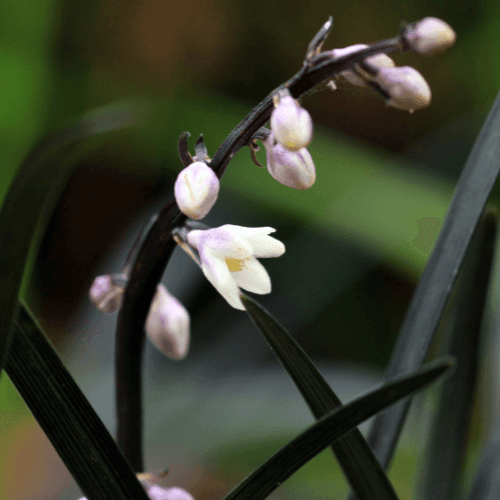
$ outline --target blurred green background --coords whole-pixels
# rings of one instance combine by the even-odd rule
[[[497,46],[500,5],[495,1],[359,0],[336,2],[186,0],[180,3],[158,0],[21,1],[3,0],[0,5],[0,138],[1,148],[0,193],[3,197],[19,164],[38,139],[71,117],[118,100],[139,100],[150,109],[146,125],[90,141],[65,160],[79,165],[51,216],[25,292],[38,317],[78,380],[112,430],[111,383],[113,317],[100,321],[87,303],[87,291],[96,273],[119,271],[131,239],[145,219],[168,198],[181,164],[177,156],[177,136],[187,129],[195,137],[203,132],[210,154],[254,105],[300,68],[307,44],[329,15],[334,15],[334,26],[325,50],[394,36],[401,22],[434,15],[447,21],[458,32],[457,46],[437,59],[408,54],[394,56],[398,65],[412,65],[424,75],[434,92],[431,107],[411,115],[388,107],[374,92],[339,82],[336,92],[323,91],[303,100],[315,123],[315,136],[310,148],[317,170],[317,183],[308,192],[292,192],[251,163],[246,149],[235,157],[223,181],[219,202],[206,221],[211,225],[231,224],[276,227],[288,250],[282,259],[265,263],[273,280],[273,294],[261,301],[285,324],[326,371],[336,369],[331,386],[356,376],[370,386],[385,365],[415,285],[429,255],[463,164],[500,85]],[[146,353],[147,385],[152,394],[162,394],[173,407],[189,393],[198,414],[189,406],[170,416],[180,425],[182,410],[197,422],[193,430],[186,422],[183,430],[200,440],[188,445],[168,443],[169,425],[147,463],[160,469],[169,464],[173,479],[202,499],[221,495],[302,426],[278,420],[276,429],[245,440],[238,429],[210,445],[201,438],[207,419],[218,420],[197,401],[210,392],[224,409],[248,389],[251,408],[265,397],[266,383],[255,393],[251,378],[270,369],[269,381],[281,371],[258,338],[248,340],[254,331],[242,314],[229,309],[183,256],[176,256],[177,264],[166,273],[168,288],[184,302],[193,316],[192,354],[181,368],[148,349]],[[78,494],[67,473],[4,375],[0,388],[0,475],[0,500],[73,498]],[[331,476],[331,457],[324,455],[277,493],[275,498],[330,497],[333,477],[336,499],[347,489],[338,472]],[[422,437],[408,439],[391,471],[401,497],[409,500]],[[101,361],[86,356],[101,336],[109,340]],[[221,382],[236,379],[247,389],[220,389]],[[184,394],[179,388],[194,372],[201,375]],[[242,407],[223,417],[229,421],[243,422]],[[257,411],[253,417],[258,423],[270,417]],[[304,407],[298,396],[288,411]],[[161,412],[149,418],[161,427]],[[488,419],[484,414],[477,426],[477,434]],[[152,424],[146,434],[155,436]]]

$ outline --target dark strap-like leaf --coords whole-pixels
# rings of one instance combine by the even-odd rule
[[[469,500],[498,500],[500,489],[500,421],[496,426],[490,439],[480,458],[479,464],[469,496]]]
[[[446,218],[434,249],[412,299],[386,373],[386,379],[420,367],[428,355],[429,349],[449,298],[473,234],[479,222],[489,196],[500,170],[500,96],[499,94],[477,140],[461,175]],[[377,416],[370,430],[368,442],[381,463],[386,469],[390,462],[410,404],[409,400]]]
[[[316,368],[314,364],[293,337],[258,302],[243,294],[242,301],[252,320],[264,336],[271,348],[287,371],[317,419],[323,416],[332,410],[343,406],[340,400]],[[394,500],[398,497],[384,470],[381,466],[357,428],[331,446],[351,486],[361,500]]]
[[[224,498],[226,500],[260,500],[265,498],[290,476],[327,447],[352,430],[365,420],[398,401],[420,390],[433,382],[451,368],[454,364],[451,358],[444,358],[428,364],[416,373],[398,378],[367,394],[345,405],[330,412],[321,418],[317,422],[280,450],[252,473]]]
[[[476,383],[479,351],[480,331],[492,264],[496,231],[496,214],[489,210],[481,221],[468,250],[462,269],[443,319],[443,335],[449,338],[447,352],[458,359],[458,366],[452,376],[441,385],[437,409],[436,409],[424,462],[424,473],[418,488],[419,499],[452,500],[460,497],[460,484],[463,477],[468,432]]]
[[[15,332],[5,365],[6,371],[36,419],[82,490],[89,500],[148,500],[147,494],[105,427],[65,367],[37,324],[22,306],[19,317],[15,322]]]
[[[0,374],[4,361],[11,335],[13,318],[15,314],[22,277],[27,257],[40,213],[46,197],[55,183],[61,190],[62,186],[57,181],[61,175],[67,175],[67,167],[62,161],[55,161],[54,154],[60,152],[62,148],[72,145],[79,141],[104,133],[124,128],[135,123],[144,112],[144,108],[126,103],[120,103],[93,111],[50,135],[33,148],[16,174],[4,201],[0,214],[0,233],[2,240],[0,248]]]

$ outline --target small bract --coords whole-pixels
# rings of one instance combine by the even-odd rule
[[[218,228],[206,230],[194,230],[189,232],[187,236],[187,242],[198,250],[201,260],[201,268],[206,277],[232,307],[241,310],[246,310],[241,300],[239,287],[257,294],[266,294],[271,292],[271,283],[268,273],[257,258],[279,257],[286,251],[283,243],[268,235],[276,230],[270,227],[250,228],[232,225],[225,225]]]
[[[273,111],[270,119],[271,127],[276,139],[282,146],[291,151],[295,151],[308,146],[312,139],[312,119],[308,112],[298,104],[298,102],[289,95],[279,97],[279,102]]]
[[[198,161],[193,163],[180,172],[174,186],[174,192],[177,204],[182,212],[192,219],[201,219],[207,215],[217,200],[219,189],[219,181],[213,170],[203,162]]]

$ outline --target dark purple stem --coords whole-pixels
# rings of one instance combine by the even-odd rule
[[[129,277],[129,282],[124,295],[117,321],[115,373],[117,416],[117,440],[119,446],[135,471],[140,472],[144,470],[142,448],[142,356],[145,337],[144,324],[157,287],[163,275],[176,244],[172,237],[172,230],[185,222],[187,217],[180,212],[173,198],[160,212],[155,222],[151,227],[139,250]],[[314,58],[289,80],[273,91],[242,120],[221,145],[209,164],[220,180],[232,158],[240,149],[248,144],[255,133],[269,121],[273,106],[272,98],[280,88],[288,88],[294,98],[299,98],[344,70],[372,55],[379,53],[387,53],[405,50],[398,38],[375,43],[356,53],[333,61],[323,53]]]

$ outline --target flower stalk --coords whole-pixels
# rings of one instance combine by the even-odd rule
[[[141,380],[142,352],[145,336],[144,324],[158,284],[176,246],[173,234],[175,228],[183,226],[188,217],[181,212],[173,198],[160,212],[157,219],[148,232],[134,262],[118,318],[116,340],[116,389],[118,422],[117,437],[120,447],[136,471],[143,471],[142,450]],[[318,52],[331,27],[330,20],[322,28],[316,37],[313,49],[308,51],[307,57],[298,73],[272,92],[237,125],[218,149],[209,164],[217,178],[221,179],[230,161],[239,150],[250,143],[253,137],[269,120],[274,107],[273,98],[285,88],[293,99],[298,99],[331,80],[343,71],[351,69],[369,57],[378,54],[412,50],[411,46],[399,36],[394,38],[377,42],[356,52],[334,59],[330,52]],[[180,144],[181,159],[186,167],[190,156]],[[184,133],[180,138],[185,146],[187,137]]]

